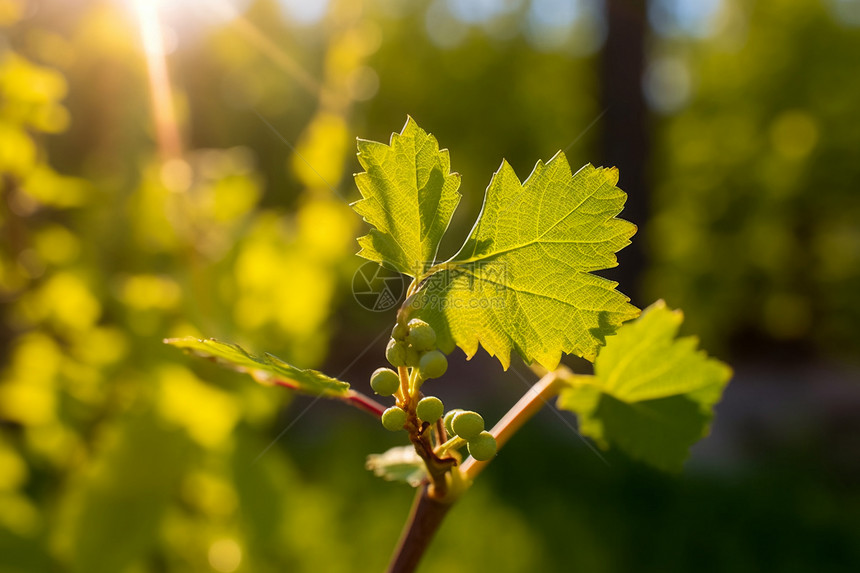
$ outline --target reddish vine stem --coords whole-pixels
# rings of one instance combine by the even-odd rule
[[[369,397],[355,390],[351,389],[344,395],[334,397],[348,404],[354,406],[379,418],[385,410],[385,407]],[[259,382],[266,384],[272,384],[294,390],[298,390],[297,385],[281,379],[270,380],[267,378],[256,375],[253,371],[249,373]]]
[[[422,458],[425,463],[430,483],[428,492],[438,499],[446,495],[448,488],[446,480],[446,475],[457,462],[454,458],[449,457],[441,458],[435,454],[432,443],[429,436],[430,432],[422,431],[422,426],[413,409],[409,413],[409,419],[406,426],[411,441],[417,454]]]
[[[416,497],[410,514],[388,569],[388,573],[412,573],[455,500],[441,501],[430,496],[436,492],[431,489],[432,485],[421,487]],[[499,449],[530,419],[546,404],[559,393],[564,377],[570,374],[569,370],[562,367],[557,370],[546,374],[527,391],[524,395],[491,430],[497,441]],[[458,468],[452,468],[451,471],[460,472],[467,481],[473,479],[490,461],[480,462],[470,457]],[[416,447],[420,456],[422,452]]]
[[[350,390],[350,393],[344,397],[344,401],[379,418],[385,410],[385,407],[366,395],[354,390]]]
[[[389,573],[413,573],[452,504],[439,501],[429,496],[428,486],[424,486],[417,493],[410,515],[401,535],[399,542],[387,571]]]

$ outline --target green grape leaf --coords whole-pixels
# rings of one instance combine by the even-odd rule
[[[351,205],[372,227],[369,233],[358,240],[361,249],[358,255],[418,278],[435,259],[440,241],[459,202],[460,174],[450,172],[450,160],[448,151],[440,148],[435,137],[422,130],[410,116],[401,132],[392,134],[389,145],[358,139],[358,159],[365,171],[355,175],[355,180],[363,198]]]
[[[373,471],[374,475],[389,481],[404,481],[413,487],[419,487],[427,477],[426,467],[423,461],[418,455],[413,446],[399,446],[392,448],[381,454],[372,454],[367,457],[366,469]]]
[[[590,437],[604,448],[613,445],[633,457],[664,470],[679,471],[688,456],[690,446],[708,434],[713,409],[733,373],[728,366],[697,349],[699,341],[694,337],[675,338],[684,316],[680,310],[669,310],[662,300],[648,307],[638,319],[622,326],[616,335],[607,339],[594,364],[594,376],[574,375],[565,380],[568,385],[559,396],[558,407],[577,413],[582,434]]]
[[[561,151],[546,163],[539,161],[528,179],[522,184],[509,163],[503,162],[487,189],[481,214],[464,245],[452,259],[429,270],[434,273],[425,283],[413,304],[416,314],[436,328],[438,347],[448,353],[457,345],[471,358],[481,345],[507,369],[513,348],[529,363],[536,361],[550,370],[557,366],[563,353],[572,353],[593,361],[601,344],[625,321],[636,317],[640,311],[629,303],[629,298],[614,289],[618,284],[590,272],[617,266],[616,252],[629,244],[636,226],[618,217],[627,195],[617,187],[618,173],[614,168],[596,168],[589,164],[572,175],[566,156]]]
[[[192,337],[165,339],[164,342],[201,357],[213,360],[222,365],[249,374],[258,382],[281,385],[305,394],[333,397],[343,397],[349,395],[349,384],[314,370],[297,368],[268,353],[261,357],[253,356],[237,345],[218,341],[214,339],[199,339]]]

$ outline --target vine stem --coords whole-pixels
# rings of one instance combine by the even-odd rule
[[[415,569],[444,518],[456,499],[443,500],[433,497],[431,486],[424,486],[418,492],[388,569],[387,573],[412,573]],[[564,384],[563,379],[571,374],[567,368],[562,367],[546,374],[528,390],[524,396],[515,404],[491,430],[497,442],[498,449],[502,448],[513,435],[546,404],[559,393]],[[470,457],[458,468],[452,468],[452,472],[459,472],[465,483],[469,483],[485,468],[489,461],[480,462]]]
[[[371,414],[379,418],[385,410],[385,407],[371,398],[355,390],[350,390],[348,394],[343,399],[345,402]]]
[[[382,405],[370,397],[360,392],[350,388],[346,394],[332,397],[340,400],[345,403],[351,405],[376,417],[379,419],[386,408]],[[256,371],[247,371],[257,382],[268,385],[272,384],[297,391],[298,389],[297,385],[288,381],[280,379],[270,379]]]
[[[489,432],[496,438],[498,451],[500,450],[513,435],[546,404],[553,398],[557,396],[564,384],[562,380],[572,374],[566,367],[560,367],[554,371],[547,373],[526,392],[523,396],[502,418]],[[478,461],[470,457],[465,460],[460,469],[468,479],[473,480],[492,460]]]
[[[433,537],[453,504],[435,499],[429,495],[428,486],[424,486],[417,493],[408,519],[393,557],[386,573],[412,573],[416,568]]]

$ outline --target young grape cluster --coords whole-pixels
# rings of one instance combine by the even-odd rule
[[[392,337],[386,349],[386,357],[393,366],[418,368],[419,377],[423,380],[441,377],[446,372],[448,364],[445,355],[436,349],[436,333],[430,325],[419,319],[412,319],[405,325],[398,323],[392,331]]]
[[[396,368],[405,367],[411,368],[413,378],[416,373],[419,387],[423,381],[444,376],[448,366],[446,355],[436,349],[437,334],[429,324],[419,319],[412,319],[406,324],[399,322],[394,326],[386,351],[386,357],[389,363]],[[470,455],[480,461],[490,460],[496,453],[497,445],[495,438],[486,430],[483,418],[476,412],[457,409],[444,413],[444,406],[441,400],[434,396],[427,396],[420,399],[415,406],[415,415],[422,424],[433,424],[442,419],[448,434],[465,441]],[[395,370],[387,368],[378,368],[371,377],[371,386],[376,393],[383,396],[396,395],[405,382]],[[403,429],[410,417],[401,401],[404,397],[398,394],[398,404],[383,411],[381,421],[386,430],[397,431]]]
[[[387,368],[379,368],[372,374],[370,382],[372,388],[376,394],[383,396],[390,396],[396,393],[400,386],[400,378],[398,374],[392,370]]]
[[[394,367],[409,367],[413,373],[403,380],[398,372],[389,368],[379,368],[371,376],[370,384],[375,393],[382,396],[398,395],[398,405],[388,409],[382,415],[383,427],[393,431],[401,430],[409,418],[402,399],[408,401],[407,396],[398,394],[402,386],[406,391],[407,380],[412,378],[419,387],[424,380],[441,377],[447,371],[447,357],[436,349],[436,333],[429,324],[419,319],[413,319],[407,323],[399,322],[394,326],[386,351],[386,359]],[[421,398],[415,407],[415,413],[421,422],[434,423],[442,417],[445,409],[440,399],[432,396]]]
[[[421,399],[416,406],[416,414],[422,422],[434,423],[441,418],[444,412],[444,406],[441,400],[434,396],[428,396]]]
[[[484,421],[481,415],[475,412],[456,409],[447,413],[444,418],[445,427],[449,434],[455,435],[466,441],[469,454],[479,461],[485,461],[490,459],[496,454],[497,444],[495,439],[490,432],[486,431]]]
[[[383,426],[390,431],[398,431],[403,428],[407,420],[407,412],[398,406],[392,406],[384,411],[381,417],[381,421]]]

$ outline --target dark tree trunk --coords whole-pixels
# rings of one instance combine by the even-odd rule
[[[649,147],[647,128],[647,112],[642,89],[642,80],[645,64],[646,0],[607,0],[608,35],[601,59],[602,108],[606,110],[603,122],[602,163],[606,166],[617,166],[620,171],[620,187],[629,194],[622,217],[641,227],[631,245],[619,253],[619,267],[606,275],[620,282],[622,291],[634,297],[634,302],[644,303],[648,301],[636,301],[638,281],[645,267],[644,226],[648,218],[649,197],[646,173]]]

